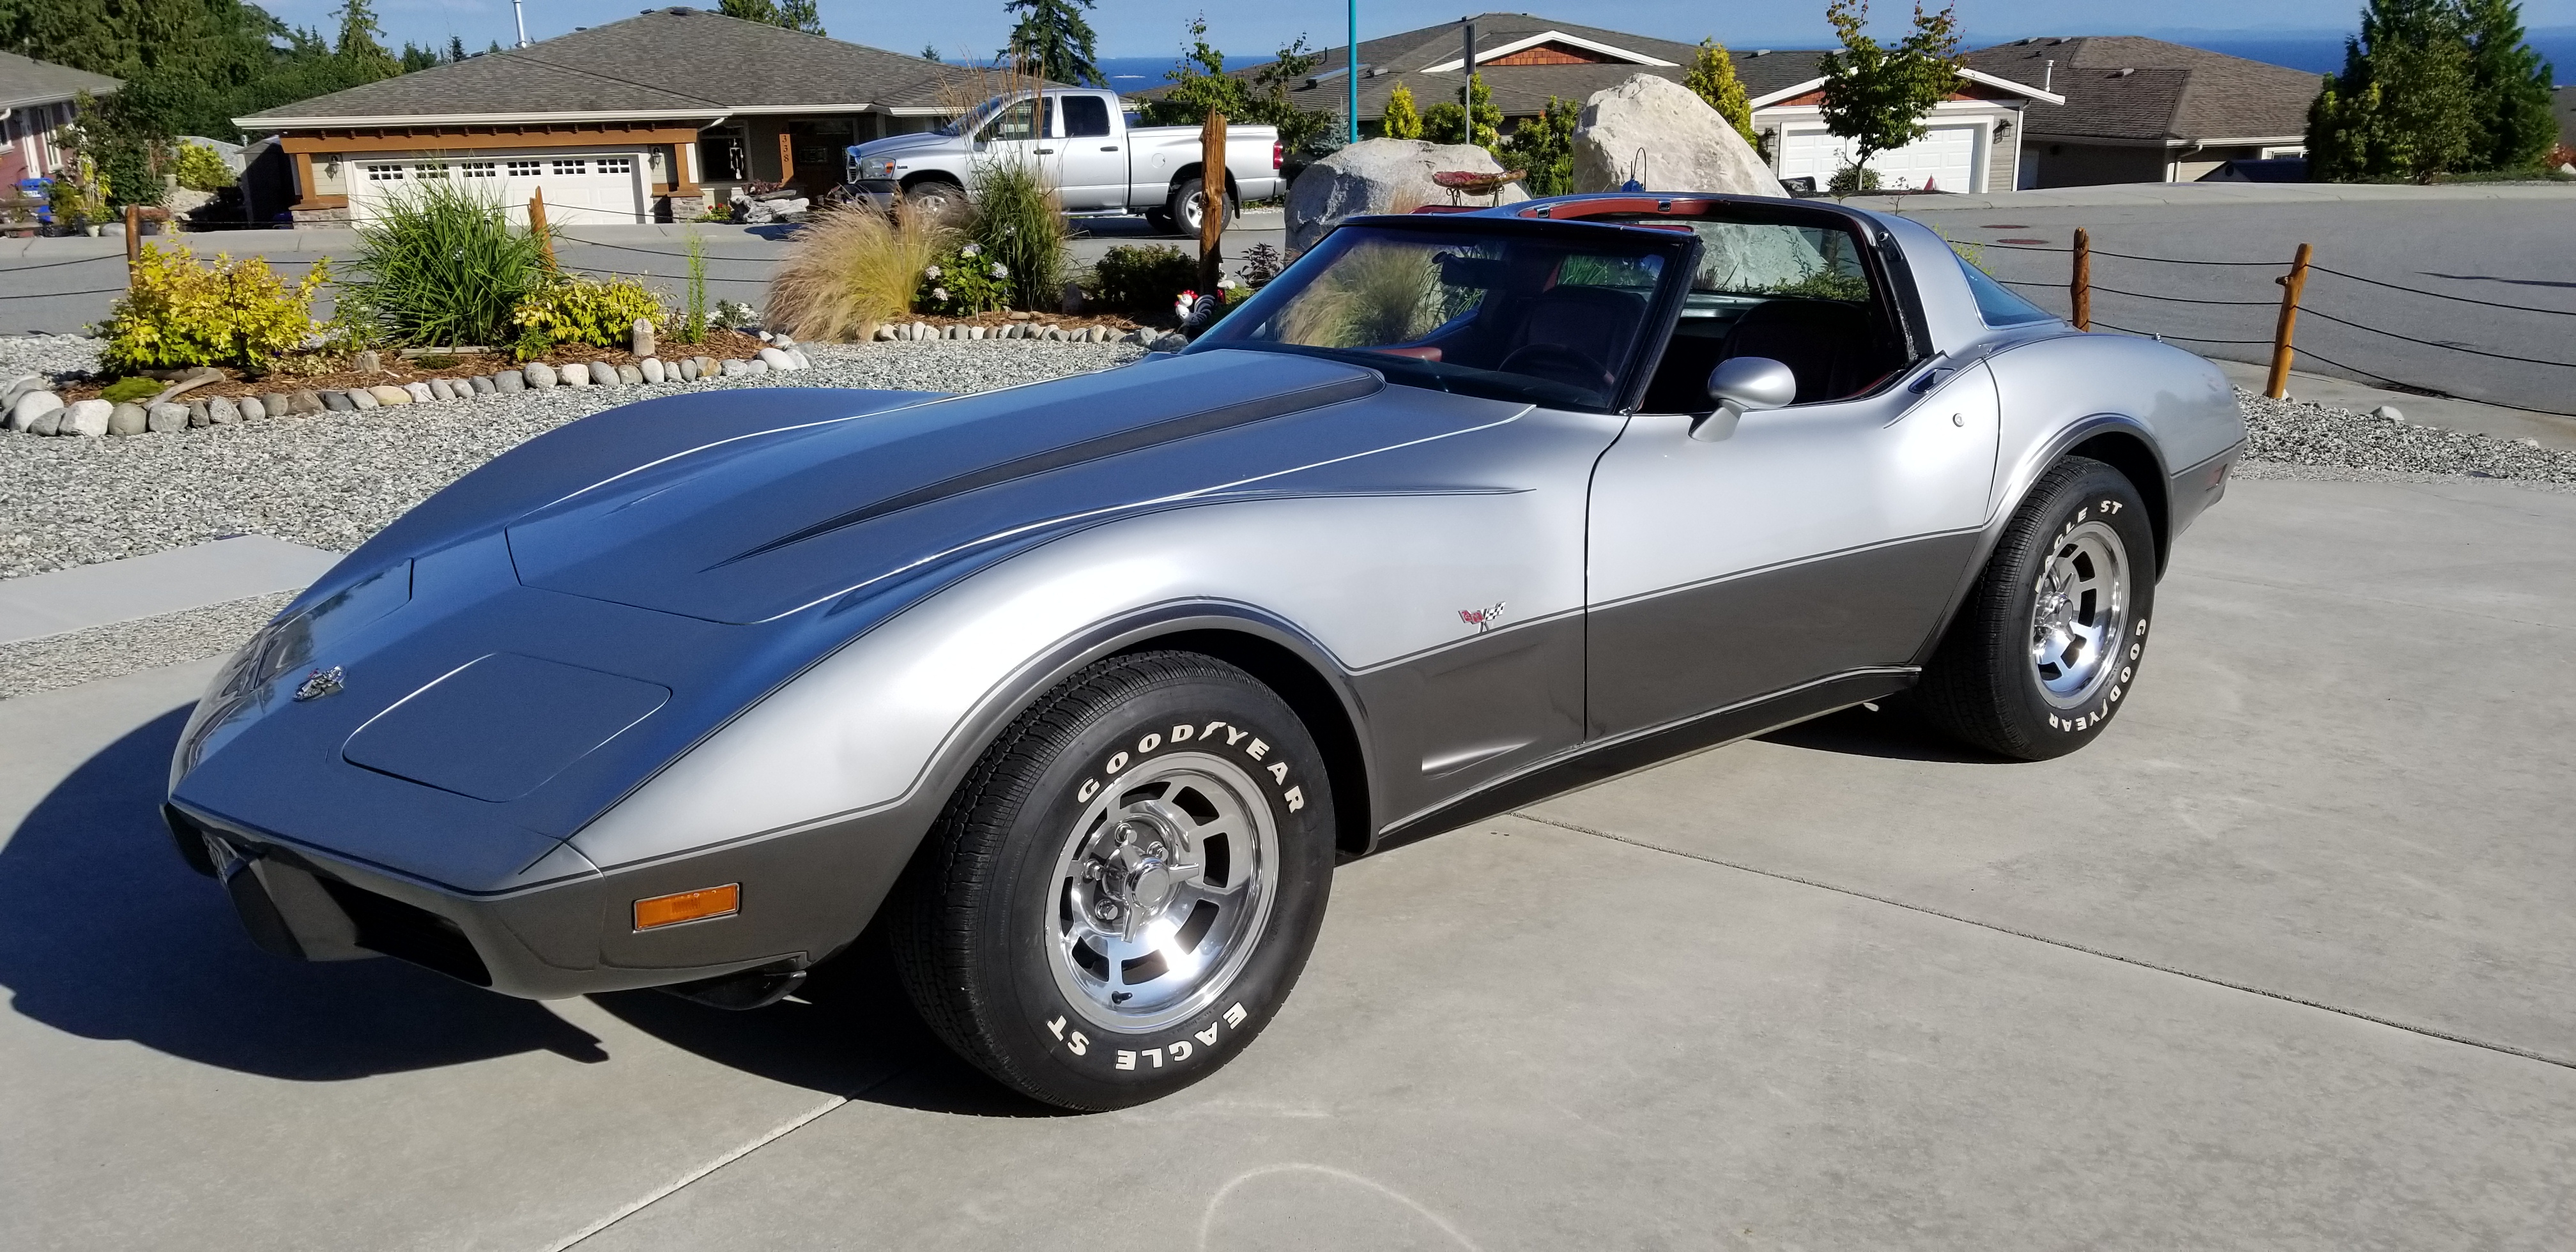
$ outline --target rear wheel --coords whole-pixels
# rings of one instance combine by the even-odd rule
[[[2034,760],[2064,755],[2093,741],[2129,694],[2143,659],[2154,592],[2155,542],[2144,501],[2127,477],[2106,463],[2070,457],[2045,473],[2015,514],[1915,692],[1917,705],[1929,722],[1954,737],[2005,756]]]
[[[1182,181],[1175,189],[1165,211],[1175,228],[1185,235],[1196,239],[1202,232],[1205,208],[1202,179],[1194,177]],[[1239,206],[1229,193],[1226,197],[1227,222],[1239,216]]]
[[[1318,750],[1293,711],[1241,669],[1197,654],[1168,652],[1115,657],[1090,667],[1049,694],[999,738],[957,793],[908,874],[890,928],[905,985],[932,1027],[957,1053],[1009,1086],[1060,1107],[1098,1111],[1152,1100],[1204,1077],[1251,1042],[1294,985],[1321,924],[1335,846],[1329,790]]]
[[[1142,215],[1150,229],[1160,234],[1172,234],[1178,232],[1169,210],[1163,208],[1147,209]]]

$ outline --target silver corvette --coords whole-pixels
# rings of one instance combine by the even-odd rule
[[[2081,334],[2003,290],[1918,223],[1807,201],[1615,194],[1348,222],[1183,352],[1085,376],[970,396],[831,390],[731,391],[652,400],[574,422],[472,472],[355,551],[227,662],[182,734],[165,809],[182,855],[222,883],[263,948],[310,961],[391,955],[512,996],[549,997],[657,986],[721,1007],[758,1008],[796,991],[810,967],[880,933],[924,1018],[961,1054],[1008,1086],[1066,1108],[1117,1108],[1185,1086],[1242,1050],[1288,995],[1318,931],[1334,864],[1679,753],[1892,696],[1944,732],[2008,758],[2054,757],[2105,733],[2143,664],[2156,583],[2179,533],[2221,493],[2244,434],[2233,392],[2211,364],[2148,339]]]

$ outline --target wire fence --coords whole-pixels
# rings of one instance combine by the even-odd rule
[[[2436,397],[2459,398],[2536,413],[2576,417],[2576,412],[2480,397],[2466,397],[2388,372],[2391,367],[2363,368],[2329,356],[2286,336],[2297,319],[2309,319],[2440,353],[2553,370],[2576,370],[2576,362],[2446,338],[2434,338],[2373,323],[2350,298],[2363,288],[2546,319],[2576,316],[2576,310],[2514,303],[2433,290],[2308,262],[2150,256],[2093,247],[2079,230],[2077,246],[1978,241],[1973,249],[2068,256],[2072,264],[2066,281],[1998,278],[2005,285],[2026,290],[2064,293],[2088,328],[2211,347],[2270,348],[2282,368],[2301,357],[2361,378]],[[2261,298],[2115,287],[2091,281],[2091,262],[2104,259],[2194,270],[2274,270],[2284,293]],[[2209,325],[2130,326],[2085,316],[2095,295],[2142,301],[2151,305],[2288,310],[2269,337],[2233,337]],[[2538,322],[2544,336],[2557,336],[2556,323]],[[2337,291],[2331,279],[2360,285],[2349,291]]]

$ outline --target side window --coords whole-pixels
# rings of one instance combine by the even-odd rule
[[[1001,111],[981,132],[979,139],[986,142],[1027,140],[1039,137],[1035,127],[1035,101],[1022,100]]]
[[[1997,281],[1960,256],[1958,262],[1969,286],[1983,322],[1990,327],[2000,327],[2054,320],[2051,315],[2006,289]]]
[[[1102,137],[1110,134],[1107,102],[1098,96],[1068,96],[1063,98],[1063,115],[1066,138]]]

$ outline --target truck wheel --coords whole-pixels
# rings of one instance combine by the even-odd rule
[[[2144,502],[2127,476],[2103,462],[2069,457],[2043,474],[2011,521],[1915,691],[1915,705],[1928,721],[1952,737],[2008,757],[2034,761],[2065,755],[2093,741],[2130,693],[2143,658],[2154,594],[2155,541]]]
[[[932,180],[915,184],[903,193],[907,211],[921,213],[932,222],[950,222],[960,218],[969,210],[964,189],[955,183]]]
[[[1201,234],[1203,206],[1200,202],[1203,185],[1201,179],[1193,177],[1182,181],[1175,189],[1165,211],[1180,232],[1189,237],[1196,238]],[[1230,192],[1226,198],[1227,222],[1231,222],[1239,216],[1239,206]]]
[[[1177,228],[1169,212],[1164,208],[1147,209],[1142,215],[1150,229],[1161,234],[1170,234],[1177,233]]]
[[[957,791],[887,907],[899,971],[926,1021],[958,1054],[1008,1086],[1060,1108],[1101,1111],[1153,1100],[1207,1076],[1253,1040],[1291,990],[1316,939],[1329,889],[1335,844],[1329,785],[1316,744],[1288,705],[1243,670],[1197,653],[1157,652],[1107,658],[1057,686],[999,737]]]

